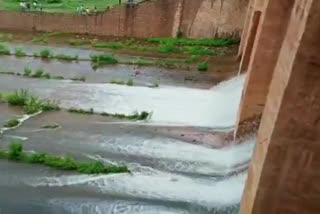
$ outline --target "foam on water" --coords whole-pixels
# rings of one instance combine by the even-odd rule
[[[235,124],[236,116],[244,80],[244,76],[238,76],[210,90],[193,89],[180,87],[161,87],[157,89],[153,89],[145,87],[134,87],[122,86],[111,84],[62,84],[55,92],[51,93],[50,98],[60,100],[61,106],[65,108],[72,108],[93,109],[98,112],[131,114],[136,111],[151,111],[153,114],[150,123],[161,125],[195,126],[202,127],[230,127]]]
[[[127,174],[105,175],[94,176],[84,175],[80,175],[53,177],[47,177],[37,178],[31,181],[25,181],[36,187],[45,186],[55,187],[83,185],[87,186],[92,190],[103,193],[135,198],[148,199],[163,201],[188,202],[211,208],[216,207],[230,205],[239,203],[243,191],[246,175],[242,174],[228,178],[222,181],[202,182],[198,180],[192,179],[182,176],[167,174],[162,174],[146,175],[139,173],[133,175]]]

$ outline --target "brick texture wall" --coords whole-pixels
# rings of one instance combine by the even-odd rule
[[[178,8],[180,0],[150,0],[136,5],[127,5],[117,6],[104,13],[93,15],[85,15],[54,13],[26,12],[14,12],[0,11],[0,29],[15,30],[38,31],[44,31],[46,32],[57,31],[105,36],[116,36],[135,37],[142,38],[159,36],[160,37],[171,36],[177,22],[177,18],[181,19],[178,23],[181,23],[179,27],[186,37],[209,37],[225,35],[233,35],[240,36],[240,32],[244,21],[246,4],[247,0],[185,0],[182,13],[180,10],[181,15],[177,16]],[[220,11],[211,10],[211,8],[206,8],[208,1],[226,1],[225,6],[220,5],[223,9]],[[216,19],[221,20],[222,16],[224,21],[220,21],[218,25]],[[225,25],[228,21],[229,25]]]

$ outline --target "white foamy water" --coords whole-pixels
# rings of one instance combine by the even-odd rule
[[[127,155],[127,154],[140,157],[145,157],[151,159],[158,159],[157,163],[168,170],[211,175],[218,175],[223,176],[235,171],[242,169],[244,164],[250,161],[254,145],[255,139],[253,138],[249,139],[241,144],[219,149],[210,148],[199,145],[189,144],[175,139],[159,137],[160,138],[144,139],[135,139],[128,143],[126,139],[120,136],[109,140],[106,140],[104,136],[95,136],[90,139],[90,142],[97,142],[97,146],[101,147],[101,150]]]
[[[207,127],[227,127],[234,126],[241,95],[244,80],[244,76],[239,76],[223,83],[209,90],[194,89],[178,87],[161,87],[158,89],[153,89],[145,87],[132,87],[109,84],[63,84],[50,94],[48,98],[60,100],[61,106],[65,108],[72,108],[93,109],[97,112],[119,113],[130,114],[136,111],[150,111],[153,113],[150,122],[155,124],[164,125],[177,125]],[[51,91],[47,89],[45,92]]]
[[[239,175],[228,178],[222,181],[203,182],[182,176],[166,174],[162,173],[163,174],[146,175],[138,173],[133,175],[127,174],[103,175],[94,176],[86,175],[77,175],[54,177],[43,177],[34,179],[31,181],[26,180],[26,182],[35,187],[44,186],[56,187],[81,185],[88,186],[92,190],[102,193],[135,198],[159,200],[162,201],[189,202],[210,208],[235,204],[239,203],[243,191],[246,175],[244,174]]]

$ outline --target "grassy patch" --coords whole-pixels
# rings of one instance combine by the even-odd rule
[[[24,76],[28,76],[29,77],[31,75],[32,71],[33,70],[29,67],[25,67],[24,70]]]
[[[134,84],[133,79],[129,79],[126,83],[127,86],[133,86]]]
[[[33,114],[37,112],[42,111],[59,110],[57,103],[53,101],[41,100],[36,97],[32,95],[26,90],[19,90],[21,91],[16,91],[13,93],[7,95],[6,97],[6,101],[7,101],[9,105],[17,106],[21,106],[27,114]]]
[[[24,52],[22,48],[15,48],[14,56],[15,55],[17,57],[22,57],[26,56],[26,53]]]
[[[0,55],[10,55],[10,51],[9,48],[5,45],[4,44],[0,44]]]
[[[240,40],[236,38],[207,38],[201,39],[181,38],[177,38],[163,37],[159,37],[157,38],[149,38],[147,41],[151,43],[167,44],[170,43],[176,45],[180,45],[195,46],[193,45],[202,46],[221,47],[237,44],[239,44]]]
[[[36,70],[34,74],[31,75],[31,77],[36,78],[42,78],[43,74],[44,74],[44,70],[41,68],[40,68]]]
[[[198,70],[201,71],[207,71],[209,66],[209,65],[208,61],[201,61],[203,62],[199,62],[198,65]]]
[[[133,114],[129,115],[121,114],[112,114],[104,112],[99,115],[105,116],[107,116],[114,117],[120,119],[138,120],[147,120],[150,116],[151,118],[151,113],[144,111],[141,112],[137,112]],[[72,113],[85,114],[96,114],[92,108],[88,110],[82,109],[70,108],[72,109],[68,109],[68,112]]]
[[[62,54],[58,54],[53,57],[60,60],[69,61],[77,61],[79,57],[78,56],[78,55],[71,56],[71,55]]]
[[[44,49],[37,53],[34,53],[35,58],[36,57],[39,57],[47,59],[53,57],[53,54],[51,50],[46,48],[47,49]]]
[[[15,119],[13,119],[8,121],[4,124],[5,129],[6,128],[12,128],[18,126],[20,124],[19,120]]]
[[[8,151],[0,150],[0,158],[3,158],[20,162],[34,164],[39,164],[57,169],[64,170],[70,170],[75,171],[86,174],[98,174],[121,173],[126,173],[130,172],[126,166],[116,165],[106,165],[99,161],[81,162],[77,161],[71,157],[59,156],[49,154],[45,153],[28,153],[23,151],[23,146],[20,142],[14,141],[9,145]]]
[[[187,52],[188,54],[195,55],[204,55],[215,56],[218,54],[212,50],[208,49],[209,48],[204,48],[200,46],[185,46],[184,48]]]
[[[118,62],[118,61],[114,56],[106,54],[93,54],[91,55],[90,56],[90,60],[91,58],[93,68],[98,68],[100,66],[111,64],[117,64]]]

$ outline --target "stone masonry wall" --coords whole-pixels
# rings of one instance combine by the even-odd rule
[[[38,31],[50,32],[55,31],[106,36],[119,36],[145,38],[150,37],[161,37],[172,36],[174,32],[182,31],[185,37],[199,37],[232,36],[239,36],[243,25],[248,0],[150,0],[134,5],[129,5],[125,4],[113,8],[106,12],[93,15],[85,15],[54,13],[26,12],[14,12],[0,11],[0,29],[13,30]],[[184,5],[181,7],[181,1]]]

